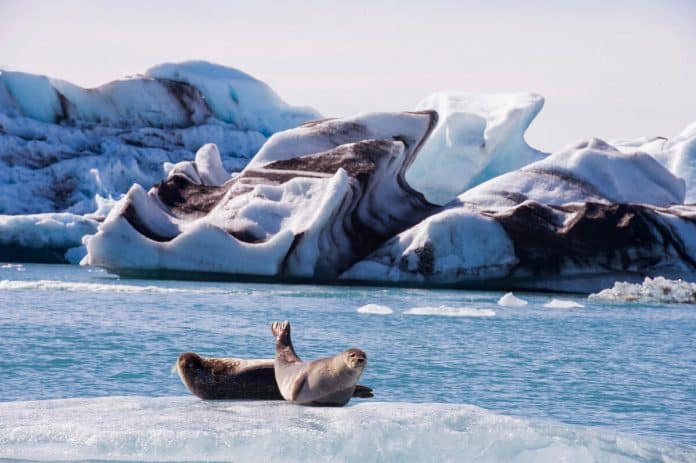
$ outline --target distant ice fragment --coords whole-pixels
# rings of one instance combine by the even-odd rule
[[[369,314],[376,314],[385,315],[392,314],[393,310],[390,307],[378,304],[367,304],[358,308],[357,311],[358,313]]]
[[[498,300],[498,305],[506,307],[522,307],[527,305],[528,303],[527,301],[517,297],[511,292],[508,292]]]
[[[471,317],[475,318],[480,317],[493,317],[496,315],[495,311],[488,309],[481,309],[462,307],[450,307],[442,305],[437,307],[432,307],[428,306],[411,308],[406,310],[403,314],[410,315],[437,316],[452,317]]]
[[[652,278],[646,277],[642,284],[635,284],[624,282],[616,282],[612,288],[605,289],[599,292],[590,295],[588,299],[595,300],[624,301],[630,301],[650,303],[679,303],[696,304],[696,283],[686,282],[680,279],[676,280],[672,280],[661,277]]]
[[[574,301],[561,299],[552,299],[551,301],[544,304],[543,306],[547,308],[558,309],[562,309],[581,308],[585,306]]]

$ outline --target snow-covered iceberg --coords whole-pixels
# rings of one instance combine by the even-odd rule
[[[626,154],[597,139],[576,145],[523,168],[495,178],[467,191],[440,211],[395,237],[341,275],[343,279],[400,283],[557,290],[587,292],[611,286],[616,279],[641,280],[646,275],[664,275],[696,280],[696,207],[683,205],[685,182],[673,175],[649,155],[638,153]]]
[[[646,153],[625,153],[598,139],[582,142],[526,166],[494,178],[466,191],[444,207],[431,204],[403,178],[438,121],[435,111],[408,113],[384,113],[313,122],[274,135],[240,174],[222,185],[212,177],[224,178],[214,148],[202,150],[194,163],[181,163],[171,170],[169,179],[147,192],[136,184],[100,226],[97,235],[86,239],[88,254],[83,262],[121,272],[199,272],[319,281],[346,281],[560,290],[587,292],[610,286],[619,278],[635,280],[651,274],[691,279],[696,277],[696,207],[683,205],[686,184]]]
[[[82,235],[96,232],[94,217],[84,216],[104,207],[99,198],[119,198],[135,183],[148,187],[160,181],[175,164],[192,159],[196,151],[207,143],[214,143],[223,169],[217,166],[217,172],[241,170],[271,134],[321,116],[313,109],[288,106],[267,85],[240,71],[204,62],[157,65],[143,75],[118,80],[93,89],[86,89],[62,80],[20,72],[0,70],[0,226],[3,233],[0,239],[0,259],[61,261],[66,250],[80,245]]]
[[[369,114],[352,118],[317,121],[274,135],[241,173],[222,185],[204,180],[211,177],[209,167],[202,171],[198,157],[194,165],[184,163],[173,169],[168,179],[149,191],[136,184],[103,222],[96,235],[85,238],[88,254],[83,262],[121,272],[157,271],[198,272],[321,280],[332,280],[387,239],[415,224],[438,209],[405,182],[404,173],[436,124],[436,112]],[[213,149],[204,155],[206,164],[219,173],[219,162]]]

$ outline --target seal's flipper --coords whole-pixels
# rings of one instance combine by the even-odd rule
[[[274,322],[272,325],[272,333],[274,334],[276,341],[276,361],[283,363],[292,363],[301,362],[301,359],[296,354],[293,347],[290,334],[290,324],[287,320],[283,322]]]
[[[297,400],[307,380],[308,375],[306,371],[302,371],[294,380],[293,383],[288,400],[293,401]]]
[[[363,398],[370,398],[374,397],[374,394],[372,388],[358,384],[353,392],[352,397]]]

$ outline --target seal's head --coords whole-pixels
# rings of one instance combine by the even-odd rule
[[[176,365],[178,371],[182,379],[191,377],[202,369],[203,365],[202,358],[197,354],[193,352],[187,352],[179,355]]]
[[[349,368],[361,371],[364,369],[367,363],[367,357],[364,351],[356,348],[352,348],[347,350],[343,353],[343,357],[346,364]]]

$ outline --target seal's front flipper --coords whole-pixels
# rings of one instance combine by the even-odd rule
[[[357,384],[354,391],[351,397],[364,398],[370,398],[374,397],[373,391],[372,388]]]

